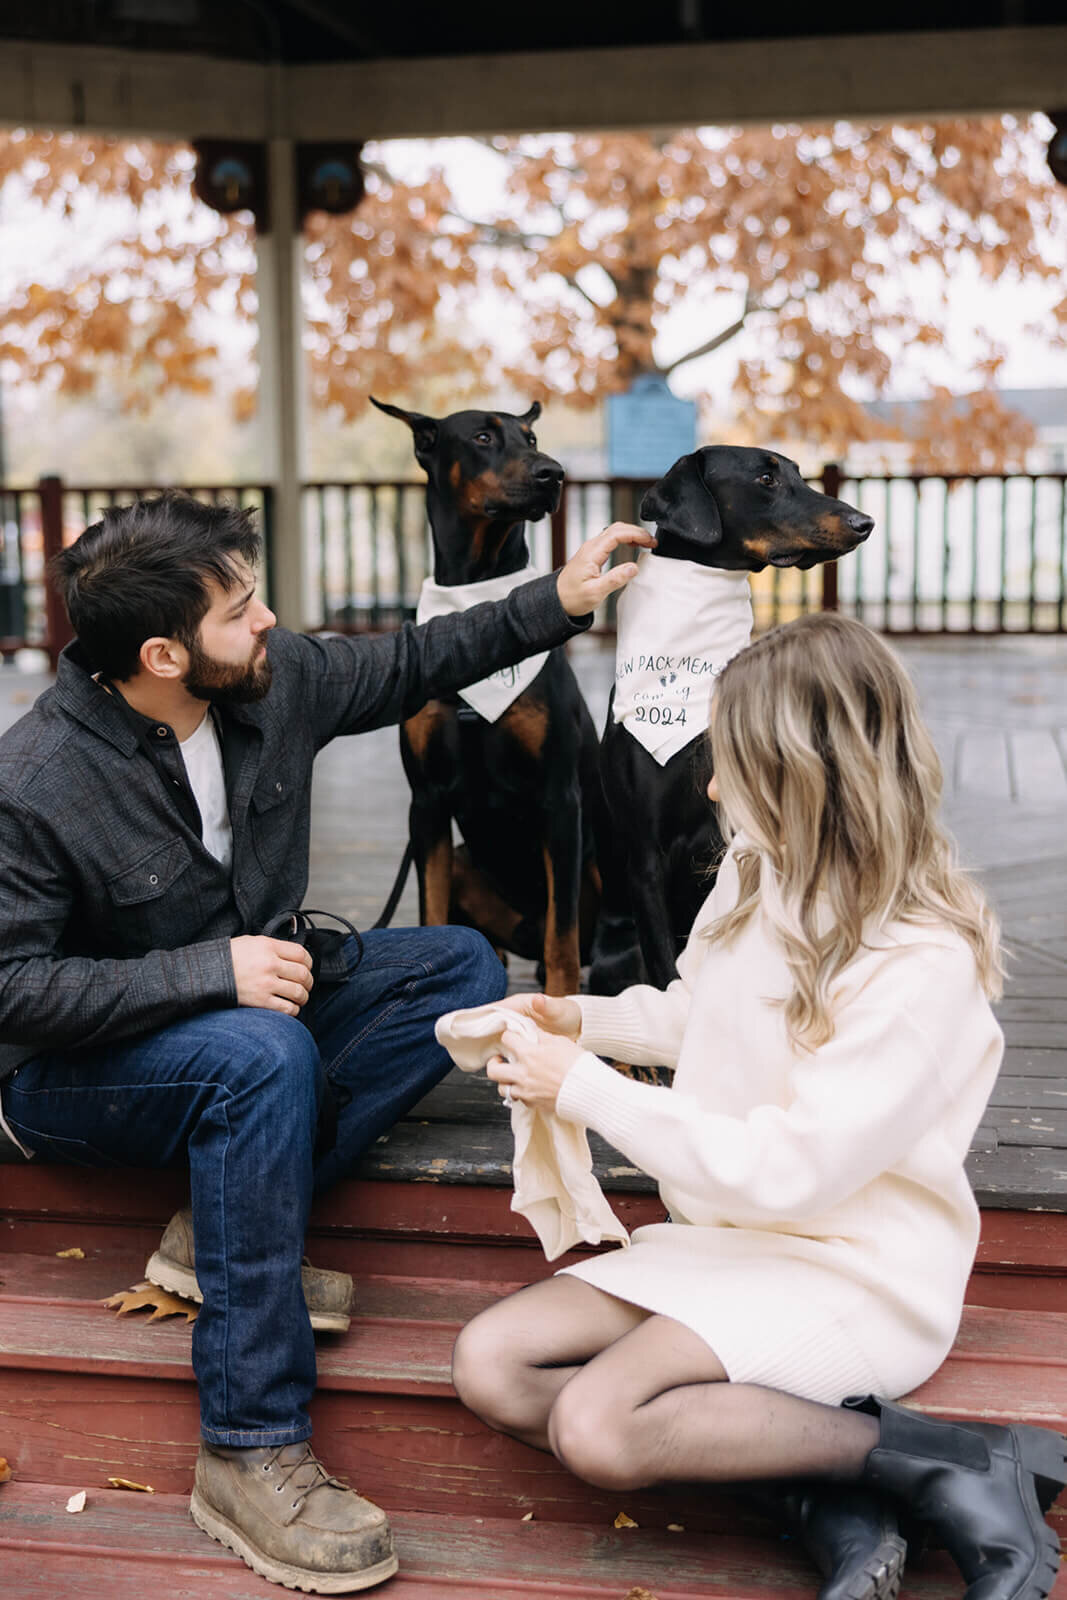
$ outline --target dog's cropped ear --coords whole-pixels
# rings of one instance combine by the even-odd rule
[[[664,536],[674,536],[690,544],[706,547],[717,545],[723,539],[723,526],[717,502],[704,480],[701,469],[701,452],[697,451],[679,458],[665,475],[643,497],[639,513],[641,520],[656,523],[662,545]]]
[[[406,423],[412,431],[416,457],[421,463],[424,455],[428,456],[433,450],[436,444],[438,435],[438,422],[433,418],[413,411],[409,411],[389,403],[379,401],[371,394],[371,403],[379,410]]]
[[[518,418],[520,422],[529,425],[536,421],[542,413],[542,407],[540,402],[535,400],[531,405],[526,413]]]

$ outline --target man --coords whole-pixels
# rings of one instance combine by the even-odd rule
[[[108,512],[58,559],[57,574],[77,638],[61,657],[56,683],[0,741],[0,1078],[0,1117],[23,1151],[88,1166],[190,1164],[193,1220],[174,1218],[153,1263],[204,1299],[192,1338],[203,1431],[191,1511],[198,1524],[274,1582],[338,1594],[387,1579],[398,1567],[386,1514],[329,1476],[311,1452],[307,1407],[316,1378],[311,1322],[344,1327],[351,1284],[343,1275],[300,1271],[311,1193],[351,1170],[360,1153],[441,1078],[450,1064],[431,1032],[437,1014],[502,997],[504,970],[481,935],[460,927],[372,932],[345,945],[340,981],[316,983],[303,944],[262,933],[275,916],[299,906],[307,884],[311,769],[316,752],[335,736],[400,722],[426,703],[582,631],[594,606],[637,571],[631,564],[600,572],[612,550],[635,532],[617,525],[590,542],[555,576],[533,580],[502,601],[370,639],[316,638],[284,632],[254,589],[259,538],[244,511],[173,495]],[[337,1125],[331,1148],[315,1151],[325,1086]]]

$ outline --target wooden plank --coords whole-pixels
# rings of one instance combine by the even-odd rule
[[[988,1119],[996,1109],[1007,1107],[1038,1112],[1045,1110],[1054,1111],[1067,1105],[1067,1082],[1054,1077],[1040,1078],[1002,1074],[992,1092],[986,1114]]]
[[[1025,1211],[991,1210],[982,1213],[977,1265],[981,1270],[1032,1269],[1067,1274],[1067,1214]]]
[[[1067,1024],[1059,1018],[1007,1019],[1000,1017],[1000,1021],[1005,1033],[1007,1047],[1014,1051],[1029,1049],[1047,1050],[1061,1058],[1060,1072],[1067,1079]]]
[[[1000,1147],[995,1154],[969,1156],[966,1163],[967,1173],[980,1206],[985,1207],[1002,1206],[1011,1209],[1025,1209],[1032,1206],[1047,1210],[1067,1211],[1067,1157],[1062,1151],[1027,1148]]]
[[[1067,1042],[1067,979],[1063,984],[1045,986],[1050,989],[1058,988],[1059,992],[1037,997],[1025,997],[1016,993],[1013,987],[1006,991],[1005,996],[994,1008],[1001,1026],[1005,1027],[1021,1022],[1057,1023],[1061,1025],[1060,1044]]]
[[[1011,749],[1020,798],[1029,803],[1062,804],[1067,797],[1067,775],[1055,737],[1048,729],[1017,729],[1010,734]]]
[[[1023,1046],[1017,1048],[1010,1039],[1005,1048],[1002,1072],[1012,1076],[1035,1076],[1057,1078],[1067,1082],[1067,1048],[1062,1047],[1056,1048]]]
[[[987,1121],[995,1127],[997,1146],[1020,1146],[1030,1148],[1040,1147],[1067,1150],[1067,1103],[1063,1109],[1041,1113],[1026,1113],[1020,1108],[1018,1112],[1000,1110],[996,1113],[987,1110]]]
[[[402,1511],[391,1515],[401,1562],[401,1573],[389,1583],[388,1594],[398,1600],[472,1599],[509,1600],[511,1596],[540,1596],[542,1600],[592,1600],[593,1595],[619,1598],[637,1586],[663,1600],[696,1600],[717,1595],[727,1600],[767,1600],[774,1595],[808,1596],[813,1574],[802,1552],[765,1523],[761,1532],[720,1534],[710,1541],[687,1529],[677,1534],[643,1526],[618,1532],[607,1522],[584,1527],[500,1519],[422,1515]],[[263,1600],[266,1586],[233,1555],[205,1537],[189,1520],[184,1496],[95,1495],[73,1527],[61,1504],[68,1488],[16,1484],[0,1505],[0,1548],[4,1549],[5,1589],[28,1600],[61,1593],[70,1600],[98,1600],[101,1580],[115,1597],[141,1595],[156,1573],[171,1593],[204,1600]],[[958,1578],[944,1560],[925,1569],[915,1595],[946,1600],[958,1590]]]
[[[497,1188],[478,1188],[449,1183],[436,1184],[347,1180],[339,1183],[313,1205],[310,1236],[334,1233],[471,1240],[492,1237],[510,1241],[531,1239],[530,1225],[510,1209],[512,1193],[510,1178]],[[187,1174],[136,1169],[86,1171],[67,1167],[25,1163],[4,1173],[4,1211],[0,1213],[0,1230],[23,1217],[49,1217],[65,1223],[132,1223],[162,1228],[175,1210],[188,1200]],[[611,1203],[628,1229],[666,1218],[657,1195],[617,1193]]]

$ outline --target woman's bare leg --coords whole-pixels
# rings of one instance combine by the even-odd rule
[[[556,1277],[520,1290],[474,1318],[459,1335],[453,1358],[453,1382],[462,1401],[489,1426],[544,1450],[550,1450],[547,1432],[549,1414],[563,1386],[591,1359],[647,1318],[647,1313],[575,1278]]]
[[[797,1477],[856,1479],[878,1440],[878,1424],[872,1417],[754,1385],[731,1383],[715,1354],[699,1336],[670,1318],[649,1315],[570,1373],[558,1392],[548,1420],[547,1437],[554,1454],[578,1476],[600,1487],[621,1490],[674,1481],[735,1481]]]

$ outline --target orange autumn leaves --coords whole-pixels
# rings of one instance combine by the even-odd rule
[[[953,276],[966,264],[993,281],[1040,283],[1063,275],[1067,196],[1043,166],[1044,129],[1035,121],[1007,117],[882,126],[850,124],[492,140],[504,187],[466,214],[442,165],[414,184],[389,169],[390,146],[368,147],[367,199],[351,217],[311,216],[306,227],[306,334],[313,404],[353,418],[372,392],[403,394],[440,385],[456,405],[503,381],[528,397],[590,405],[644,372],[674,373],[692,358],[743,336],[733,404],[753,439],[795,436],[828,456],[872,434],[873,423],[856,394],[882,392],[903,352],[943,342]],[[0,356],[30,383],[50,376],[71,392],[89,392],[103,372],[119,379],[132,406],[174,389],[202,390],[218,376],[219,361],[202,310],[249,322],[256,305],[252,225],[208,213],[191,199],[192,154],[185,145],[0,132],[0,178],[62,212],[88,195],[114,209],[115,228],[98,255],[63,279],[53,271],[17,286],[0,327]],[[987,368],[975,374],[976,403],[967,409],[934,391],[921,423],[922,465],[961,470],[1014,466],[1029,443],[1029,431],[992,397],[991,377],[1004,353],[976,330]],[[522,353],[508,355],[494,339],[492,311],[501,293],[522,306]],[[911,302],[901,270],[924,265],[937,274],[945,298],[939,311]],[[1043,332],[1050,344],[1067,343],[1067,297],[1062,297]],[[663,327],[682,308],[691,337],[665,353]],[[254,392],[242,385],[234,405],[250,415]]]

